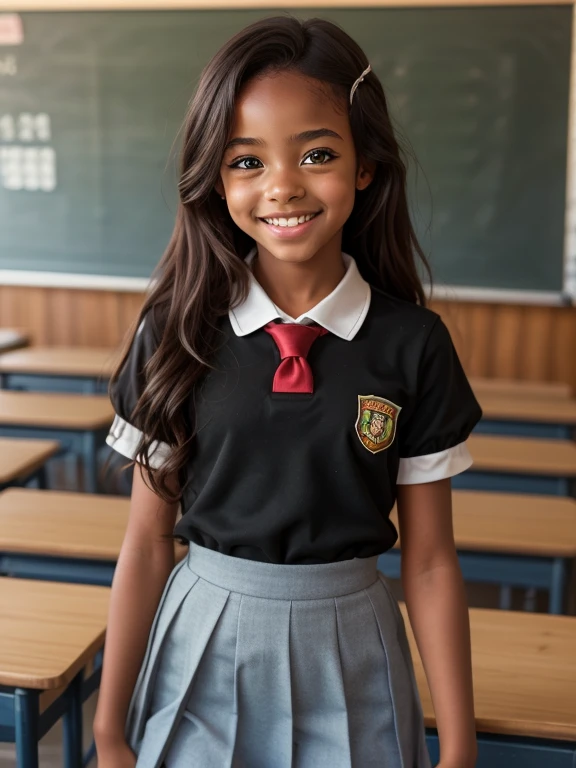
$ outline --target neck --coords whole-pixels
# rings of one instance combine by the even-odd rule
[[[315,306],[333,291],[345,275],[346,269],[339,249],[324,253],[320,251],[312,258],[303,262],[293,262],[283,261],[275,257],[269,252],[259,248],[252,265],[254,277],[262,287],[275,305],[292,318],[297,318]]]

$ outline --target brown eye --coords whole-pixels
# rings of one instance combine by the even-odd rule
[[[334,158],[335,156],[332,152],[326,149],[317,149],[312,151],[306,156],[305,160],[311,159],[311,164],[316,164],[320,165],[325,164]]]
[[[229,165],[230,168],[238,168],[244,170],[251,170],[256,169],[259,165],[250,165],[250,163],[261,163],[258,159],[254,157],[246,157],[238,160]],[[247,165],[240,165],[242,164],[249,164]]]

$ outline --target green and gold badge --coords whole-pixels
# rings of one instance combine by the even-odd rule
[[[361,442],[371,453],[376,453],[389,447],[394,439],[396,428],[396,423],[401,407],[388,400],[372,395],[358,396],[358,418],[356,424],[356,431]]]

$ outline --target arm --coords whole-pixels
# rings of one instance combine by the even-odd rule
[[[174,543],[170,537],[175,523],[178,504],[169,505],[157,496],[144,482],[140,465],[135,464],[129,519],[112,584],[102,676],[94,725],[94,734],[100,758],[106,752],[125,745],[124,729],[130,700],[144,655],[150,630],[165,584],[174,565]]]
[[[434,707],[440,743],[442,768],[472,768],[475,764],[477,748],[476,744],[471,664],[469,620],[463,581],[453,539],[450,478],[434,482],[409,485],[399,485],[397,502],[402,552],[402,581],[409,618],[427,678]]]

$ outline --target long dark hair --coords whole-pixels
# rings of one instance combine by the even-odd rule
[[[218,340],[217,320],[248,295],[248,269],[243,261],[255,242],[236,226],[215,188],[234,116],[235,101],[241,88],[252,78],[270,71],[291,70],[319,80],[348,110],[356,154],[376,164],[375,178],[365,190],[357,192],[354,208],[343,230],[342,249],[354,257],[364,278],[374,286],[411,303],[426,303],[416,264],[418,258],[430,272],[410,221],[406,192],[406,166],[394,134],[382,85],[371,71],[355,93],[351,108],[348,100],[351,86],[369,63],[360,46],[338,26],[324,19],[298,20],[288,15],[264,19],[252,24],[230,39],[205,67],[185,119],[182,135],[180,198],[173,234],[153,277],[152,288],[146,298],[134,329],[148,316],[157,328],[158,346],[144,368],[145,385],[131,418],[144,434],[138,450],[143,466],[148,471],[152,488],[166,500],[176,500],[166,481],[175,473],[182,481],[194,438],[194,415],[191,408],[193,385],[207,372]],[[173,446],[169,460],[159,470],[151,471],[147,454],[154,439]],[[111,380],[112,389],[126,358],[126,354]]]

